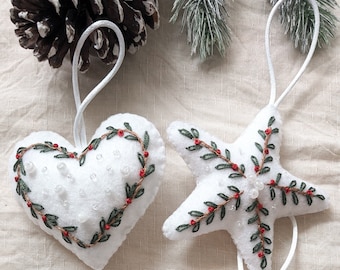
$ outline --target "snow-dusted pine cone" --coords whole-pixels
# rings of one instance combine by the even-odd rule
[[[107,19],[115,23],[122,31],[125,41],[127,50],[131,53],[135,53],[139,47],[145,45],[147,36],[146,29],[146,24],[156,30],[159,26],[158,0],[12,0],[13,7],[10,11],[11,21],[16,25],[15,34],[20,37],[19,42],[22,47],[28,49],[33,49],[35,55],[39,61],[48,60],[50,65],[55,68],[60,67],[67,52],[70,51],[71,60],[73,55],[77,42],[84,30],[93,22],[102,19]],[[101,59],[104,63],[115,63],[118,55],[118,41],[116,36],[112,30],[105,28],[100,28],[93,33],[84,45],[81,54],[81,71],[87,70],[90,64],[89,59],[89,55],[95,55]]]

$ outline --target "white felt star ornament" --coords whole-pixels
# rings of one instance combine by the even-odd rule
[[[174,122],[168,129],[169,140],[184,159],[197,179],[197,185],[195,189],[177,210],[164,223],[163,230],[166,236],[171,239],[179,239],[188,238],[218,230],[227,230],[231,235],[241,255],[250,269],[270,268],[273,243],[274,221],[278,218],[299,215],[321,211],[328,207],[328,202],[322,190],[303,180],[291,174],[281,166],[279,154],[281,140],[280,131],[281,121],[279,113],[274,106],[269,105],[260,112],[242,135],[232,144],[228,144],[191,125],[180,122]]]

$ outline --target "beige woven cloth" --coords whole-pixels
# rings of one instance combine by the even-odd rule
[[[230,3],[230,22],[233,32],[231,45],[224,59],[216,57],[202,64],[197,58],[191,58],[185,35],[180,35],[180,26],[167,23],[171,13],[172,1],[160,1],[161,27],[156,31],[148,31],[148,44],[135,55],[128,55],[117,75],[89,106],[85,114],[89,138],[99,124],[109,116],[123,111],[141,115],[152,121],[166,141],[166,129],[170,122],[178,119],[192,123],[230,143],[240,134],[255,115],[268,101],[270,88],[264,49],[264,28],[271,6],[264,0],[238,0]],[[46,62],[39,64],[31,52],[21,48],[14,33],[14,26],[9,19],[10,0],[5,0],[0,6],[0,96],[0,130],[2,157],[0,168],[0,270],[25,269],[29,270],[78,269],[88,269],[85,265],[53,239],[30,222],[15,200],[9,186],[7,161],[15,142],[34,131],[49,130],[57,132],[72,142],[72,127],[75,111],[71,85],[71,67],[67,58],[62,67],[56,70],[51,69]],[[306,72],[293,91],[280,106],[283,122],[283,145],[281,151],[282,165],[295,175],[320,186],[327,191],[331,201],[330,209],[321,213],[296,217],[299,228],[299,242],[290,269],[340,269],[340,208],[338,203],[340,186],[340,31],[329,49],[318,50]],[[116,253],[105,269],[179,270],[200,269],[236,269],[236,249],[228,233],[220,231],[186,241],[169,241],[162,234],[161,228],[164,221],[192,191],[195,185],[192,174],[176,152],[167,144],[167,164],[164,180],[156,199]],[[284,35],[277,19],[272,26],[272,55],[277,75],[278,90],[282,90],[286,87],[301,65],[303,58]],[[273,269],[279,269],[289,250],[292,230],[288,219],[281,219],[276,222],[273,255]],[[86,94],[109,69],[101,63],[94,60],[89,72],[80,76],[82,96]],[[340,17],[339,8],[336,15]]]

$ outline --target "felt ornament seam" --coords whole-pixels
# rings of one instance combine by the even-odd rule
[[[27,147],[19,147],[15,156],[17,160],[13,166],[13,171],[17,173],[13,180],[16,182],[16,192],[26,203],[29,208],[31,213],[34,218],[39,219],[39,216],[46,227],[50,229],[54,228],[60,231],[64,241],[70,244],[74,241],[80,248],[90,248],[98,243],[105,242],[110,238],[110,234],[104,233],[112,228],[120,225],[125,209],[132,204],[133,200],[139,198],[145,193],[142,184],[146,177],[155,171],[155,164],[148,165],[147,160],[150,154],[147,150],[150,140],[147,130],[145,131],[143,140],[135,131],[134,133],[129,123],[124,122],[125,129],[117,129],[111,126],[105,128],[110,132],[104,133],[101,137],[93,139],[90,143],[79,156],[76,152],[68,152],[67,148],[60,146],[56,143],[48,142],[33,144]],[[57,221],[59,217],[52,214],[45,213],[45,208],[40,204],[34,202],[30,199],[29,194],[31,190],[24,180],[27,173],[32,175],[36,174],[34,164],[28,161],[24,166],[23,159],[27,151],[37,150],[41,153],[45,153],[53,151],[60,152],[53,157],[59,159],[68,158],[79,160],[79,166],[82,166],[85,162],[86,155],[92,150],[96,150],[103,139],[109,140],[116,136],[123,137],[127,140],[138,142],[141,148],[141,152],[136,153],[141,166],[139,173],[140,179],[131,186],[127,182],[125,187],[126,193],[126,199],[124,204],[120,207],[115,207],[105,220],[103,216],[99,223],[99,232],[94,233],[89,244],[81,240],[72,234],[77,230],[77,226],[59,226]],[[72,174],[67,169],[64,163],[57,164],[58,171],[71,181],[74,181]],[[93,181],[97,178],[93,173],[91,177]]]

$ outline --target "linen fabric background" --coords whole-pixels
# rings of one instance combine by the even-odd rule
[[[111,115],[128,112],[141,115],[154,123],[166,141],[166,129],[172,121],[180,120],[192,123],[227,142],[231,143],[239,136],[261,108],[268,103],[270,87],[264,48],[264,29],[271,6],[266,0],[227,1],[230,16],[228,20],[232,29],[232,42],[225,58],[215,57],[202,64],[197,57],[190,57],[190,48],[186,43],[186,36],[180,33],[180,24],[168,24],[173,1],[160,1],[161,26],[156,32],[149,29],[147,44],[134,55],[127,55],[121,68],[117,75],[89,106],[85,113],[88,137],[92,135],[101,122]],[[4,0],[0,7],[0,90],[0,108],[1,112],[0,129],[2,156],[0,167],[0,269],[50,269],[89,269],[74,255],[32,223],[16,201],[10,187],[8,176],[8,159],[16,142],[34,131],[49,130],[56,132],[73,142],[72,128],[75,112],[71,81],[71,66],[68,57],[60,69],[51,69],[47,62],[39,63],[30,51],[20,47],[14,32],[15,27],[9,20],[10,0]],[[340,208],[338,204],[340,189],[340,30],[336,37],[328,48],[317,51],[306,72],[279,108],[283,121],[282,133],[281,164],[293,174],[321,187],[328,193],[331,201],[330,209],[320,213],[298,216],[299,242],[290,269],[340,269]],[[159,192],[155,200],[104,269],[181,269],[236,269],[236,249],[227,231],[219,231],[184,241],[170,241],[163,236],[161,229],[164,221],[192,191],[195,186],[193,175],[179,156],[166,142],[167,157],[165,176]],[[279,91],[285,89],[300,67],[305,57],[298,52],[284,34],[278,19],[274,19],[271,29],[271,48]],[[276,220],[275,226],[273,256],[273,269],[279,269],[285,259],[290,247],[292,230],[289,218]],[[90,70],[80,76],[81,95],[85,96],[111,68],[92,58]],[[335,12],[340,19],[340,8]]]

